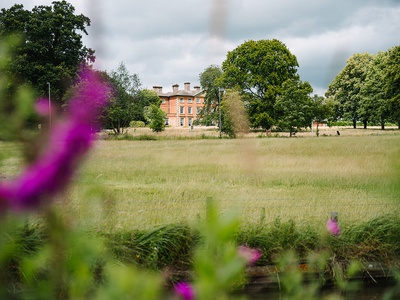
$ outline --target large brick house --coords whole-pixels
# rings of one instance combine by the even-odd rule
[[[185,126],[192,126],[204,104],[204,92],[200,88],[200,86],[194,86],[193,90],[190,89],[190,83],[186,82],[184,85],[184,89],[179,89],[179,84],[174,84],[172,87],[172,92],[168,92],[164,93],[161,86],[153,86],[153,89],[157,94],[161,100],[161,108],[166,113],[167,117],[166,123],[172,127]]]

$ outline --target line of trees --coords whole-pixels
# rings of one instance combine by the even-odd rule
[[[237,94],[247,114],[249,127],[268,130],[272,127],[277,127],[290,131],[290,135],[294,134],[301,128],[310,126],[312,120],[321,121],[329,118],[334,109],[331,101],[317,95],[311,96],[313,89],[309,83],[301,81],[297,71],[298,64],[297,59],[281,41],[275,39],[271,40],[247,41],[232,51],[228,52],[226,59],[222,64],[221,68],[214,65],[208,67],[200,75],[200,83],[206,94],[206,103],[202,117],[205,124],[219,122],[218,116],[219,104],[222,110],[230,106],[224,103],[234,98],[237,103]],[[234,137],[238,132],[234,126],[227,126],[223,123],[232,124],[233,115],[223,111],[222,115],[223,131]],[[224,91],[222,99],[218,98],[222,89]],[[243,132],[244,126],[239,126]],[[236,95],[232,97],[232,93]]]
[[[366,53],[356,54],[349,58],[346,65],[331,83],[325,96],[312,95],[313,89],[309,83],[301,81],[297,71],[298,63],[296,58],[282,42],[274,40],[247,41],[228,53],[226,58],[221,67],[211,65],[200,74],[200,84],[207,94],[205,107],[202,114],[203,124],[217,123],[219,107],[223,110],[225,101],[233,97],[228,94],[239,92],[243,107],[245,108],[250,126],[254,128],[262,128],[268,130],[272,127],[288,130],[291,135],[296,133],[299,129],[309,127],[312,121],[320,122],[325,121],[330,122],[339,120],[352,122],[355,129],[358,122],[363,122],[365,129],[368,123],[380,124],[383,130],[386,122],[400,124],[400,104],[399,99],[400,75],[400,47],[398,46],[376,55]],[[230,126],[222,126],[226,133],[232,136],[236,134]],[[229,114],[222,112],[223,122],[230,124]],[[225,91],[221,101],[221,90]]]
[[[335,117],[351,121],[355,129],[357,122],[362,122],[366,129],[368,123],[379,124],[383,130],[387,122],[396,123],[400,128],[400,46],[396,46],[386,51],[375,55],[367,53],[357,53],[348,59],[346,65],[331,83],[326,94],[327,97],[331,97],[336,102],[335,113]]]

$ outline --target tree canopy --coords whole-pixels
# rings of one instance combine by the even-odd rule
[[[371,63],[373,59],[373,55],[366,53],[356,53],[348,59],[346,65],[330,84],[327,92],[327,96],[333,96],[336,101],[340,104],[340,109],[338,117],[353,121],[352,122],[355,129],[356,127],[356,123],[360,118],[359,111],[361,100],[361,88],[364,83]],[[368,119],[363,119],[365,126]]]
[[[400,90],[400,46],[396,46],[384,52],[380,52],[375,55],[367,53],[357,53],[348,59],[347,64],[334,79],[329,86],[326,95],[334,100],[337,104],[336,117],[345,120],[351,121],[356,129],[356,123],[361,121],[366,129],[368,121],[376,124],[380,124],[383,130],[386,122],[395,122],[400,126],[400,98],[399,94]]]
[[[277,96],[283,92],[283,84],[286,80],[298,78],[297,71],[298,63],[296,58],[283,43],[278,40],[275,39],[271,40],[247,41],[228,53],[226,59],[222,65],[222,82],[225,88],[233,88],[237,87],[242,91],[250,119],[252,127],[262,127],[267,129],[276,124],[277,120],[275,109],[275,104]]]
[[[23,5],[15,5],[8,9],[1,9],[0,16],[0,38],[3,39],[11,35],[18,35],[22,41],[12,49],[14,57],[10,65],[9,71],[12,76],[22,82],[30,83],[37,91],[39,95],[47,95],[48,84],[50,82],[52,99],[61,101],[77,74],[80,67],[83,63],[90,63],[94,61],[94,50],[84,46],[82,40],[82,33],[87,34],[86,27],[90,25],[90,19],[82,14],[76,16],[74,7],[66,1],[53,1],[51,6],[36,6],[30,11],[24,9]]]
[[[127,128],[134,117],[134,100],[137,96],[140,90],[141,85],[139,77],[137,74],[130,74],[123,62],[121,62],[116,70],[111,71],[108,75],[107,71],[103,73],[104,78],[106,79],[113,88],[113,93],[112,93],[109,107],[105,110],[104,115],[106,127],[112,129],[117,134],[123,133],[124,128]]]
[[[153,105],[160,106],[161,101],[157,94],[154,90],[144,89],[139,91],[133,100],[133,117],[132,115],[133,120],[138,121],[143,121],[145,124],[149,122],[146,116],[145,115],[145,108],[150,106]]]
[[[389,102],[389,108],[391,112],[391,116],[392,120],[396,122],[400,129],[400,46],[396,46],[388,50],[388,56],[386,68],[385,81],[385,88]]]
[[[216,124],[219,118],[218,114],[220,102],[221,92],[220,88],[221,88],[219,80],[222,75],[222,71],[220,67],[215,65],[210,65],[201,73],[199,77],[200,81],[200,85],[205,93],[205,103],[200,115],[201,120],[203,125],[207,125]]]
[[[315,113],[314,104],[309,95],[311,94],[313,90],[311,86],[308,82],[302,82],[302,81],[293,79],[293,80],[286,80],[282,87],[283,89],[282,94],[278,96],[275,106],[279,116],[279,120],[278,123],[281,128],[285,129],[289,129],[290,135],[291,136],[303,127],[308,127],[313,119]]]

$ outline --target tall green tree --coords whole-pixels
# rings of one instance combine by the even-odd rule
[[[154,105],[160,106],[160,99],[155,91],[147,89],[144,89],[139,91],[134,99],[133,106],[133,120],[138,121],[142,121],[146,123],[148,122],[147,119],[144,114],[144,109],[149,106]]]
[[[319,136],[319,123],[326,121],[328,122],[333,120],[334,119],[334,115],[335,103],[331,98],[326,98],[322,96],[315,94],[311,99],[313,103],[313,121],[317,122],[316,134]]]
[[[361,90],[366,78],[369,68],[374,56],[368,53],[357,53],[348,59],[346,65],[334,79],[330,84],[327,91],[326,96],[331,97],[340,104],[340,115],[338,116],[353,123],[353,127],[356,128],[357,121],[363,121],[365,129],[370,118],[368,114],[364,114],[362,119],[359,114],[359,110],[361,99]]]
[[[199,117],[203,125],[207,125],[217,124],[219,119],[219,113],[221,98],[221,88],[219,80],[222,75],[222,71],[220,67],[215,65],[210,65],[199,75],[200,83],[202,88],[205,93],[205,103],[200,113]]]
[[[390,116],[389,101],[385,88],[385,81],[386,67],[388,55],[388,52],[379,52],[374,58],[370,65],[365,81],[361,88],[361,97],[360,106],[358,110],[358,113],[362,119],[368,119],[381,125],[381,129],[385,129],[385,122],[387,122]]]
[[[388,50],[388,57],[386,66],[385,83],[385,88],[386,94],[389,100],[389,104],[390,116],[391,120],[397,123],[400,129],[400,46],[396,46]]]
[[[113,129],[115,134],[120,134],[124,132],[124,128],[127,128],[134,117],[134,100],[137,96],[140,90],[141,85],[139,77],[137,74],[130,74],[123,62],[121,62],[116,70],[114,70],[109,73],[103,73],[103,75],[113,88],[113,93],[112,93],[109,107],[104,111],[104,116],[107,128]]]
[[[21,82],[29,83],[36,89],[39,95],[48,95],[48,83],[50,84],[52,99],[60,102],[76,76],[81,65],[92,63],[94,59],[94,50],[83,45],[82,34],[88,34],[85,27],[90,26],[90,19],[82,14],[76,16],[74,7],[68,1],[54,1],[51,6],[36,6],[30,11],[24,9],[22,5],[15,5],[8,9],[2,9],[0,13],[0,39],[13,34],[18,34],[23,41],[13,48],[14,58],[10,66],[10,74]]]
[[[149,108],[149,112],[148,117],[150,121],[149,127],[154,132],[161,132],[165,130],[165,121],[166,113],[158,106],[160,105],[152,104],[147,108]]]
[[[315,108],[314,104],[310,97],[310,94],[313,90],[311,86],[308,82],[303,82],[297,79],[293,80],[287,80],[283,85],[283,89],[282,94],[278,96],[275,105],[276,109],[279,114],[279,126],[283,129],[288,129],[291,136],[297,132],[301,127],[309,127],[314,116]]]
[[[226,59],[222,65],[222,82],[226,88],[233,88],[238,87],[242,92],[252,127],[258,127],[269,128],[277,123],[277,117],[275,109],[275,104],[277,96],[283,92],[283,84],[286,80],[298,78],[297,71],[298,63],[296,58],[283,43],[278,40],[274,39],[272,40],[261,40],[257,41],[249,40],[242,44],[232,51],[228,52]]]

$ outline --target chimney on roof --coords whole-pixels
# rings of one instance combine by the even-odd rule
[[[195,91],[199,92],[200,90],[200,86],[194,86]]]
[[[173,86],[172,84],[173,92],[177,92],[179,88],[179,85],[178,84],[174,84]]]
[[[153,90],[157,93],[162,93],[162,86],[153,86]]]
[[[190,84],[191,83],[187,82],[185,83],[184,84],[184,90],[186,91],[190,91]]]

